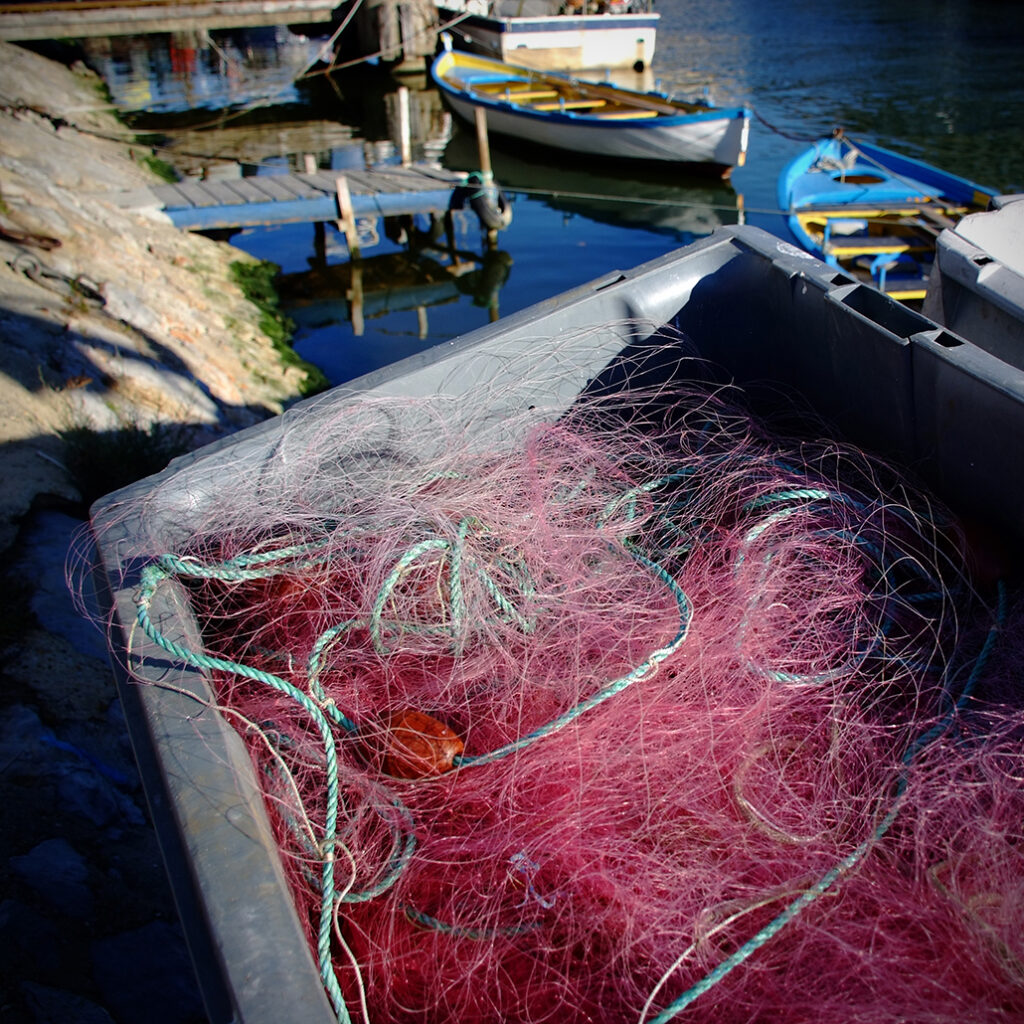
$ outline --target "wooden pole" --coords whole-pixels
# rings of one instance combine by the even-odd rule
[[[478,106],[474,110],[480,167],[485,184],[489,184],[493,178],[490,156],[488,134],[485,109]]]
[[[364,302],[361,258],[357,256],[350,262],[351,278],[351,285],[347,293],[347,298],[350,305],[350,316],[354,336],[362,337],[365,331],[364,314]]]
[[[320,221],[314,223],[314,267],[321,270],[326,268],[327,264],[326,243],[326,232],[324,222]]]
[[[344,176],[339,176],[336,180],[336,188],[339,217],[338,224],[339,229],[344,233],[351,257],[355,259],[359,257],[358,233],[356,228],[354,212],[347,180]]]
[[[411,141],[409,88],[402,86],[398,90],[398,110],[400,145],[401,166],[406,167],[411,164]]]

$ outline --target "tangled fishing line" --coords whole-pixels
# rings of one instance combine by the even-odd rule
[[[250,476],[229,473],[184,538],[151,537],[136,597],[139,629],[178,661],[205,670],[248,745],[299,914],[339,1021],[568,1022],[990,1020],[1024,1018],[1021,712],[976,700],[977,689],[1000,670],[998,635],[1009,614],[1001,593],[984,596],[972,585],[952,519],[889,470],[841,444],[783,441],[718,391],[625,389],[581,396],[567,412],[470,433],[449,426],[444,401],[355,401],[301,451]],[[201,628],[201,645],[171,640],[149,614],[156,594],[179,587]]]

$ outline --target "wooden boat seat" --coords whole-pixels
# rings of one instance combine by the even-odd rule
[[[922,205],[919,213],[922,218],[929,221],[939,229],[951,229],[956,227],[957,221],[949,216],[948,213],[953,212],[961,215],[967,213],[967,207],[962,207],[955,210],[948,208],[939,208],[934,206]]]
[[[606,105],[606,100],[560,100],[556,102],[544,102],[532,104],[533,109],[540,111],[551,111],[598,108]]]
[[[659,112],[656,110],[638,109],[636,110],[613,111],[601,112],[595,115],[601,119],[616,120],[630,120],[652,118],[659,116]]]
[[[898,301],[905,302],[913,300],[923,300],[927,294],[927,282],[921,285],[900,285],[884,289],[885,294]]]
[[[480,91],[495,91],[499,92],[509,89],[524,86],[529,87],[533,84],[529,78],[521,77],[512,78],[504,77],[494,77],[474,76],[470,81],[473,87]],[[464,81],[460,81],[464,88],[468,84]]]
[[[533,89],[531,90],[507,90],[497,93],[492,96],[493,99],[503,99],[507,101],[519,103],[543,99],[551,99],[558,96],[558,91],[551,89]]]
[[[883,236],[859,235],[841,236],[832,236],[824,247],[827,254],[840,258],[851,258],[859,256],[871,256],[885,254],[896,254],[914,251],[924,251],[931,248],[924,239],[912,236]]]

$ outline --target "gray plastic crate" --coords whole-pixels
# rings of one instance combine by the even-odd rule
[[[926,315],[1013,366],[1024,369],[1024,200],[1024,195],[1000,196],[993,202],[993,210],[964,217],[955,229],[943,230],[937,243],[935,264],[923,309]]]
[[[567,408],[593,380],[614,381],[625,363],[665,324],[679,333],[678,355],[699,355],[719,367],[720,378],[737,382],[777,403],[788,388],[834,425],[836,432],[917,472],[959,511],[1017,543],[1024,534],[1024,457],[1013,440],[1024,428],[1024,370],[994,355],[758,229],[722,228],[710,237],[629,271],[616,272],[298,405],[283,415],[174,462],[165,472],[99,501],[93,511],[101,580],[112,610],[112,643],[131,734],[211,1021],[257,1024],[334,1021],[287,891],[256,780],[242,742],[224,718],[184,695],[212,696],[203,673],[176,664],[136,631],[133,592],[141,567],[130,562],[135,539],[150,532],[187,536],[215,495],[220,473],[246,471],[257,485],[263,468],[303,443],[344,406],[367,396],[489,395],[493,421],[520,414],[532,405]],[[182,597],[167,587],[151,611],[169,638],[195,642],[198,627]],[[701,365],[660,351],[659,361],[644,364],[646,375],[675,375]],[[130,642],[137,677],[174,688],[130,685],[123,663]],[[118,503],[133,500],[129,518]]]

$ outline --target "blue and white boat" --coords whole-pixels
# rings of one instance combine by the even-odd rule
[[[432,77],[454,112],[473,125],[479,108],[484,111],[489,132],[574,155],[611,160],[648,161],[713,165],[724,176],[744,162],[749,132],[750,113],[746,107],[713,107],[703,100],[683,101],[655,93],[636,92],[610,84],[584,81],[569,75],[541,72],[477,55],[445,48],[432,64]]]
[[[653,11],[653,0],[437,0],[438,12],[446,29],[456,34],[462,48],[539,70],[628,69],[639,71],[650,67],[654,56],[659,15]]]
[[[954,226],[964,215],[986,209],[997,191],[916,160],[839,134],[818,141],[787,164],[779,177],[778,190],[780,206],[787,213],[790,230],[802,248],[827,262],[873,284],[900,301],[919,301],[925,297],[938,235],[944,228]]]

